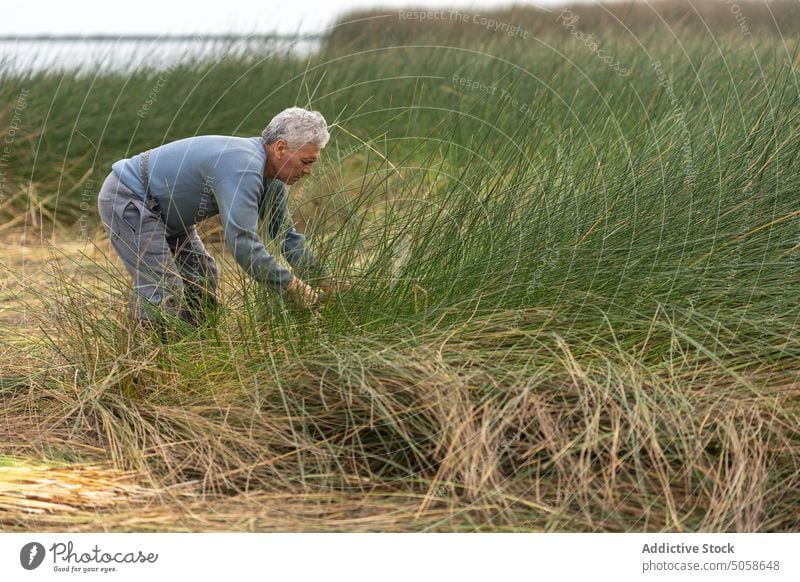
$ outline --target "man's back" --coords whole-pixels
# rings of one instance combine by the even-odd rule
[[[221,196],[236,196],[240,206],[260,205],[264,187],[264,169],[267,157],[259,137],[237,137],[214,135],[208,135],[181,139],[149,150],[148,171],[150,193],[157,200],[169,232],[176,233],[189,231],[193,225],[220,212],[220,204],[234,209],[233,200],[220,201]],[[117,161],[112,165],[112,169],[124,184],[144,199],[144,186],[140,173],[141,153],[130,158]],[[239,222],[234,212],[233,221]]]

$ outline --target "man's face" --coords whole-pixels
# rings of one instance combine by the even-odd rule
[[[294,151],[290,151],[283,140],[279,140],[276,144],[274,164],[276,177],[284,182],[288,185],[292,185],[306,175],[311,174],[312,170],[312,165],[319,159],[320,153],[320,148],[315,144],[309,143]]]

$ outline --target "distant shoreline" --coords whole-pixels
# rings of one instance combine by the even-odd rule
[[[264,34],[180,34],[170,35],[148,34],[122,34],[118,35],[108,34],[89,34],[85,35],[71,34],[56,35],[52,34],[20,35],[0,35],[0,42],[19,41],[25,42],[48,41],[81,42],[97,42],[120,41],[127,42],[150,41],[180,42],[193,41],[226,40],[240,41],[245,40],[303,40],[320,39],[324,37],[322,32],[303,34],[286,33]]]
[[[158,69],[187,58],[218,58],[225,54],[246,53],[253,54],[268,51],[276,54],[288,52],[298,56],[307,56],[317,51],[324,40],[324,36],[316,33],[308,35],[281,34],[227,35],[84,35],[62,35],[58,36],[34,35],[16,37],[0,36],[0,72],[11,76],[36,71],[73,71],[102,68],[108,71],[130,71],[142,66]]]

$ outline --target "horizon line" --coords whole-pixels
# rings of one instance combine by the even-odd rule
[[[53,34],[43,33],[16,35],[0,34],[0,41],[81,41],[152,40],[175,41],[198,40],[283,40],[314,39],[323,38],[326,33],[318,32],[310,33],[272,33],[240,34],[223,33],[195,34],[188,33],[174,34],[157,34],[153,33],[131,34],[113,34],[103,33],[81,34],[74,33],[62,34]]]

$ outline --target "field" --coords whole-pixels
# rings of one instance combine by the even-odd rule
[[[0,68],[0,215],[0,531],[797,531],[800,524],[800,334],[800,209],[800,98],[798,84],[800,7],[795,3],[717,3],[699,15],[680,2],[637,7],[423,13],[409,10],[344,16],[314,55],[261,51],[168,63],[132,71],[13,72]],[[331,139],[313,175],[291,189],[293,217],[329,270],[353,284],[314,312],[295,309],[246,278],[225,247],[216,217],[205,222],[200,233],[221,265],[223,309],[210,325],[164,346],[127,319],[130,279],[113,253],[97,217],[96,195],[113,162],[161,143],[197,134],[258,135],[273,115],[291,104],[321,110],[331,126]]]

